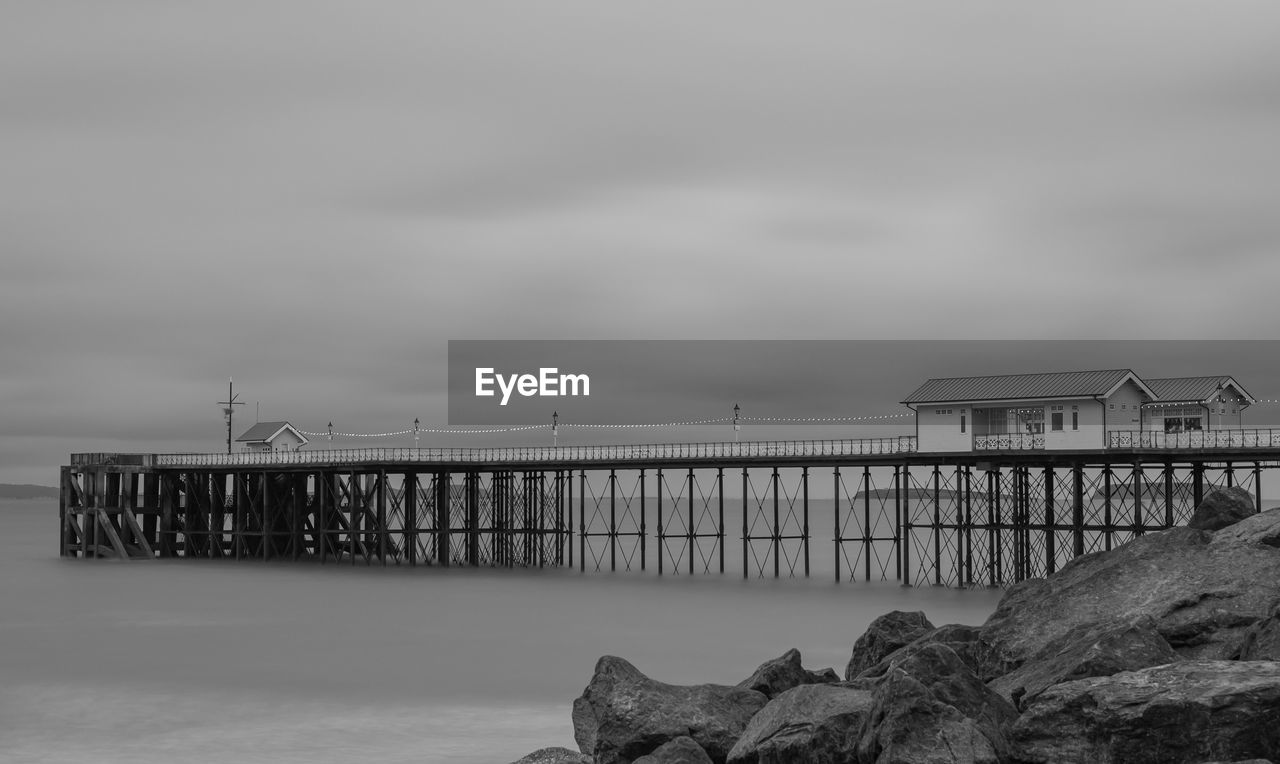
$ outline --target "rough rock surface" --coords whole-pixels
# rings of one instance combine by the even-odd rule
[[[913,696],[917,689],[912,685],[904,685],[909,694],[903,699],[886,690],[886,686],[901,686],[901,679],[890,681],[896,671],[906,675],[923,687],[931,700],[951,708],[975,725],[991,745],[992,749],[1002,756],[1008,748],[1003,729],[1016,718],[1017,713],[1012,704],[988,687],[952,649],[941,643],[928,643],[911,652],[904,651],[901,658],[893,662],[884,677],[878,681],[875,697],[879,712],[889,721],[901,717],[910,718],[930,704],[922,704]],[[939,719],[950,718],[950,713],[940,717],[932,710],[924,716]]]
[[[676,686],[651,680],[622,658],[604,656],[597,662],[593,678],[573,706],[575,737],[582,752],[594,755],[597,764],[627,762],[653,751],[663,744],[682,736],[689,736],[708,753],[713,761],[723,762],[751,718],[768,701],[763,694],[750,689],[717,685]]]
[[[876,678],[884,675],[894,663],[917,651],[927,644],[940,644],[949,647],[967,665],[976,673],[979,667],[980,631],[978,627],[955,624],[948,624],[926,633],[920,637],[886,656],[874,665],[862,671],[855,679]]]
[[[1147,617],[1130,624],[1084,624],[1056,639],[1014,671],[990,682],[990,687],[1017,707],[1021,707],[1049,687],[1063,682],[1091,677],[1109,676],[1115,673],[1171,663],[1182,659],[1159,633],[1153,619]]]
[[[1280,508],[1275,508],[1252,516],[1233,525],[1215,532],[1211,544],[1220,547],[1241,546],[1270,547],[1280,549]]]
[[[821,672],[812,672],[804,669],[801,662],[801,655],[797,649],[790,649],[781,657],[765,662],[747,679],[737,686],[760,692],[771,699],[788,690],[803,684],[825,683],[839,681],[833,669],[825,669]]]
[[[1244,661],[1280,661],[1280,604],[1268,618],[1255,624],[1249,630],[1242,641],[1238,659]]]
[[[1268,542],[1280,536],[1280,510],[1271,510],[1214,533],[1182,527],[1149,534],[1109,552],[1089,554],[1072,561],[1051,578],[1026,581],[1011,587],[982,629],[981,674],[988,681],[1012,671],[1075,628],[1099,623],[1130,623],[1147,616],[1154,619],[1158,633],[1184,658],[1228,658],[1238,656],[1246,631],[1269,613],[1280,598],[1280,548]]]
[[[1248,491],[1240,487],[1212,488],[1196,507],[1186,527],[1202,530],[1215,531],[1236,523],[1257,512],[1253,495]]]
[[[712,764],[712,760],[701,746],[691,738],[686,736],[682,736],[664,744],[651,753],[634,760],[633,764]]]
[[[1010,732],[1015,760],[1047,763],[1091,761],[1171,764],[1255,758],[1280,759],[1280,663],[1196,660],[1070,682],[1050,688],[1031,701]]]
[[[863,635],[858,638],[853,647],[851,658],[846,668],[845,679],[852,680],[866,669],[874,665],[891,653],[932,631],[934,627],[925,616],[923,612],[892,611],[874,620]]]
[[[512,764],[593,764],[593,758],[580,752],[561,747],[548,747],[532,752]]]
[[[976,721],[967,717],[955,707],[941,701],[922,683],[899,668],[893,668],[881,679],[873,700],[873,712],[867,724],[867,730],[859,744],[857,761],[887,764],[996,764],[1000,759],[995,747]]]
[[[744,764],[761,764],[777,762],[842,762],[854,760],[864,725],[872,710],[872,692],[823,684],[808,684],[786,691],[774,699],[750,721],[742,736],[729,754],[728,761]]]

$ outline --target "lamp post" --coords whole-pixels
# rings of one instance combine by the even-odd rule
[[[328,424],[328,433],[329,449],[332,450],[333,434],[333,423],[330,421]]]
[[[414,446],[415,450],[418,449],[419,441],[419,435],[420,423],[419,418],[415,417],[415,419],[413,423],[414,427],[413,429],[414,433]]]
[[[233,393],[233,380],[229,377],[228,399],[217,404],[222,406],[227,429],[227,453],[230,454],[232,445],[232,425],[234,405],[244,405],[244,403],[237,400],[237,396]]]
[[[736,402],[733,409],[734,415],[733,420],[733,424],[735,443],[739,442],[740,422],[739,423],[740,413],[740,407]]]
[[[553,412],[552,424],[553,446],[558,448],[558,411]]]

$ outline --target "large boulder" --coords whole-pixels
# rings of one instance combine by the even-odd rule
[[[1280,759],[1280,663],[1196,660],[1064,683],[1046,690],[1030,702],[1010,731],[1015,760],[1047,764],[1084,761],[1171,764],[1255,758]]]
[[[1078,557],[1049,578],[1024,581],[1010,588],[982,629],[981,676],[988,681],[1013,671],[1073,630],[1093,624],[1127,624],[1150,616],[1161,636],[1184,658],[1229,658],[1237,656],[1245,634],[1252,625],[1269,614],[1280,597],[1280,548],[1269,543],[1280,535],[1280,511],[1273,510],[1246,519],[1216,533],[1181,527],[1142,536],[1116,549]]]
[[[876,678],[863,676],[855,683],[873,686],[872,711],[859,744],[859,760],[910,764],[919,761],[1001,761],[1009,748],[1003,730],[1019,715],[1011,704],[986,686],[957,653],[942,642],[923,642],[910,649],[899,650],[888,662],[886,670]]]
[[[1002,759],[996,748],[977,722],[953,706],[941,701],[922,683],[901,669],[893,667],[879,682],[872,700],[873,710],[863,737],[859,744],[857,761],[879,764],[996,764]]]
[[[1019,708],[1053,685],[1082,678],[1108,676],[1123,671],[1135,670],[1182,660],[1158,632],[1154,620],[1148,617],[1130,624],[1084,624],[1056,639],[1014,671],[990,682],[988,686]]]
[[[512,764],[593,764],[593,758],[580,752],[561,747],[548,747],[532,752]]]
[[[632,761],[681,736],[691,737],[715,762],[723,762],[750,720],[768,701],[762,693],[744,688],[707,684],[692,686],[670,685],[650,679],[624,659],[606,655],[597,662],[593,678],[573,706],[575,737],[581,751],[593,755],[597,764],[612,764]]]
[[[1258,512],[1253,495],[1241,487],[1212,488],[1196,507],[1186,527],[1202,530],[1215,531],[1234,524]]]
[[[796,687],[780,694],[752,719],[728,757],[728,762],[742,764],[766,764],[803,761],[834,764],[854,760],[865,722],[872,712],[872,692],[824,684],[809,684]]]
[[[1237,546],[1270,547],[1280,549],[1280,508],[1274,508],[1265,512],[1251,516],[1235,524],[1219,530],[1215,532],[1211,544],[1217,547],[1227,548]]]
[[[955,710],[974,723],[1001,757],[1008,749],[1003,729],[1016,718],[1017,712],[1011,703],[983,683],[977,675],[952,649],[941,643],[925,643],[915,650],[903,651],[898,659],[891,662],[889,671],[878,681],[875,699],[880,711],[890,719],[896,718],[893,705],[901,706],[910,709],[916,705],[913,696],[916,687],[907,684],[907,702],[884,690],[886,686],[896,686],[892,678],[895,672],[904,673],[924,688],[932,699]]]
[[[803,684],[827,683],[839,680],[832,669],[825,669],[820,672],[812,672],[803,668],[799,651],[793,648],[780,657],[766,662],[757,668],[755,672],[737,686],[758,691],[771,699],[786,691]]]
[[[944,645],[949,648],[968,666],[976,673],[980,665],[979,653],[982,648],[980,639],[981,631],[978,627],[956,624],[948,624],[926,633],[913,641],[889,654],[873,665],[859,673],[853,680],[878,678],[887,673],[890,667],[905,657],[918,651],[927,645],[934,644]]]
[[[662,745],[651,753],[634,760],[633,764],[712,764],[712,760],[703,748],[689,736],[681,736]]]
[[[1238,659],[1244,661],[1280,661],[1280,604],[1268,618],[1253,625],[1246,634],[1242,642]]]
[[[874,620],[863,635],[854,644],[851,657],[845,672],[845,680],[852,680],[863,671],[877,663],[891,653],[932,631],[934,627],[928,620],[923,612],[892,611]]]

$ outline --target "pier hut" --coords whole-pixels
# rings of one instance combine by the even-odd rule
[[[287,421],[259,422],[235,440],[244,444],[243,450],[253,452],[297,451],[308,443],[308,439]]]
[[[1130,369],[1103,370],[928,379],[902,402],[915,412],[918,447],[921,452],[952,452],[1010,450],[1073,450],[1104,449],[1122,434],[1126,441],[1142,441],[1144,433],[1174,434],[1241,427],[1241,412],[1254,401],[1241,385],[1228,375],[1193,377],[1143,379]]]
[[[1148,379],[1147,383],[1157,395],[1157,399],[1143,406],[1143,430],[1169,433],[1192,432],[1207,429],[1241,428],[1243,410],[1256,401],[1232,376],[1213,376]]]

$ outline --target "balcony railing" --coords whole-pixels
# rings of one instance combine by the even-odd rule
[[[1176,432],[1150,431],[1113,431],[1108,433],[1108,449],[1150,448],[1161,449],[1225,449],[1280,448],[1280,430],[1262,429],[1224,429]]]
[[[1004,434],[975,435],[973,439],[974,451],[1041,450],[1045,448],[1045,439],[1043,434],[1020,433]]]
[[[277,466],[327,464],[389,463],[545,463],[691,461],[712,459],[863,456],[914,453],[917,449],[916,437],[910,436],[865,439],[688,443],[551,447],[541,446],[489,448],[385,448],[186,454],[72,454],[72,465],[125,463],[118,458],[126,455],[132,464],[162,467]]]

